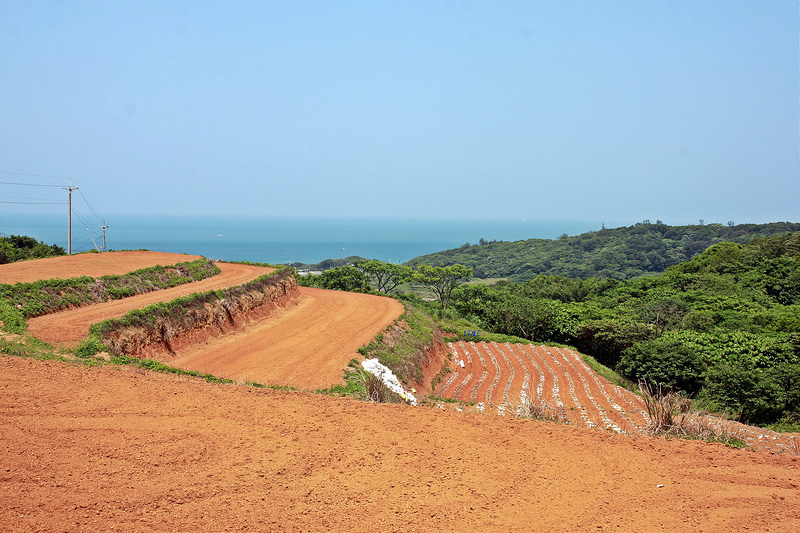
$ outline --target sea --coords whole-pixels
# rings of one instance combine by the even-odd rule
[[[534,238],[554,239],[563,234],[574,235],[601,229],[602,221],[565,221],[519,220],[360,218],[290,218],[239,216],[217,216],[116,215],[103,220],[87,214],[72,219],[72,253],[94,249],[103,250],[103,226],[105,221],[106,250],[147,250],[202,255],[212,259],[258,262],[274,264],[298,263],[313,264],[324,260],[355,256],[395,263],[401,263],[422,255],[458,247],[466,243],[478,244],[479,240],[517,241]],[[68,215],[17,213],[0,213],[0,235],[26,235],[48,244],[56,244],[67,249],[68,231]]]

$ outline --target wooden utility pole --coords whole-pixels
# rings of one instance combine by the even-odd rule
[[[103,220],[103,225],[99,227],[101,227],[103,231],[103,252],[106,252],[106,229],[110,227],[105,222],[105,220]]]
[[[69,205],[68,222],[68,249],[67,254],[71,256],[71,237],[72,233],[71,229],[72,215],[72,210],[71,206],[72,202],[72,191],[79,188],[72,185],[72,181],[70,178],[70,186],[63,189],[68,190],[69,196],[68,207]]]

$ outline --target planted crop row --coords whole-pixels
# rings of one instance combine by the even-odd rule
[[[30,318],[63,310],[123,298],[176,286],[210,277],[220,272],[219,268],[210,260],[202,258],[169,266],[157,266],[141,269],[122,275],[110,275],[94,278],[87,276],[65,279],[44,280],[28,283],[0,284],[0,297],[6,300],[26,318]]]
[[[448,345],[456,363],[456,371],[444,376],[434,391],[435,396],[460,402],[475,402],[475,410],[503,415],[508,412],[549,419],[565,421],[577,426],[596,427],[624,434],[640,433],[652,424],[642,398],[630,391],[612,383],[593,371],[577,352],[570,349],[522,344],[459,341]],[[695,421],[698,427],[707,427],[715,433],[733,435],[755,448],[796,453],[796,443],[790,436],[720,418],[691,414],[690,419]],[[525,404],[540,408],[537,413],[526,414],[522,408]]]
[[[476,343],[462,341],[448,344],[457,361],[456,371],[442,381],[434,393],[439,397],[467,402],[477,402],[479,410],[495,410],[500,413],[517,409],[527,401],[543,406],[577,426],[598,427],[622,433],[635,432],[649,422],[641,399],[636,395],[601,378],[584,363],[579,354],[570,349],[518,344],[487,342]],[[459,366],[458,361],[464,361],[464,369]]]

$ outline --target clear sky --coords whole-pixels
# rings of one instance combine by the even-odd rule
[[[71,1],[1,0],[0,5],[0,181],[53,184],[69,182],[20,174],[71,177],[98,214],[179,214],[481,218],[555,220],[663,221],[669,224],[800,220],[798,1],[706,1],[342,1]],[[65,197],[62,189],[24,187],[0,183],[0,209],[28,211],[50,207],[6,202]]]

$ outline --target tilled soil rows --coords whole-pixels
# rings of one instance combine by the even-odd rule
[[[579,427],[599,428],[623,434],[640,434],[650,421],[641,397],[600,377],[584,362],[580,354],[570,349],[522,344],[462,341],[447,344],[454,357],[455,371],[444,378],[434,392],[436,396],[475,404],[475,410],[500,414],[518,411],[526,399],[531,399],[546,412]],[[773,451],[796,453],[796,436],[709,417],[709,422],[719,427],[724,427],[754,448]],[[464,361],[464,369],[458,362]]]
[[[733,449],[703,442],[620,435],[600,430],[537,421],[399,405],[377,404],[311,394],[215,384],[127,368],[92,367],[0,355],[0,531],[472,531],[769,532],[798,531],[798,457]]]

